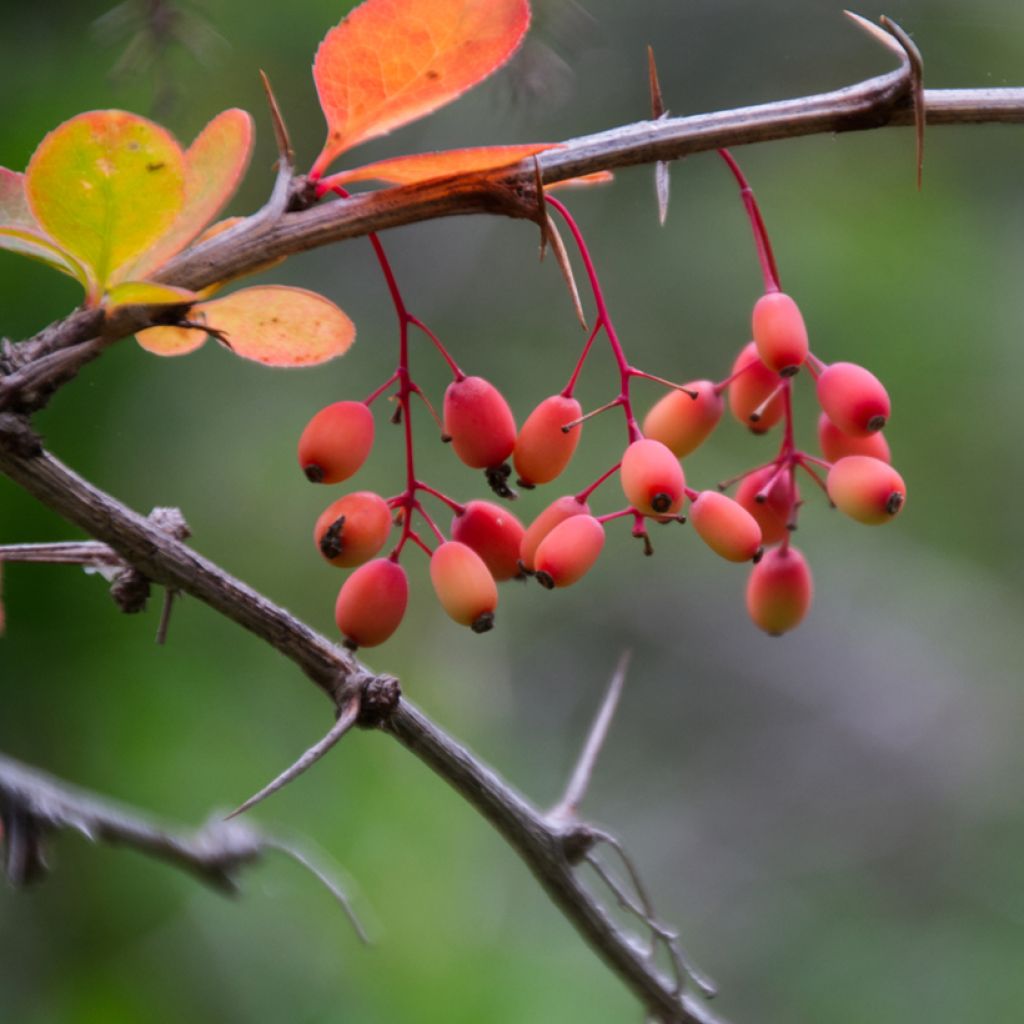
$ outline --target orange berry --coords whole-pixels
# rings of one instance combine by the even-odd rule
[[[444,610],[457,623],[470,627],[478,634],[493,628],[494,614],[498,600],[497,586],[483,559],[467,545],[454,540],[440,544],[431,557],[430,574],[435,591]]]
[[[520,575],[519,560],[521,546],[525,530],[518,518],[505,509],[493,503],[475,499],[467,504],[463,512],[452,517],[451,538],[469,546],[481,557],[495,580],[503,581]]]
[[[883,385],[870,371],[856,364],[840,362],[829,365],[820,375],[817,381],[817,394],[820,405],[840,431],[848,435],[862,437],[880,430],[890,418],[891,409],[889,397]]]
[[[794,506],[799,499],[799,490],[787,469],[779,473],[777,467],[773,464],[748,474],[743,480],[736,491],[736,501],[754,517],[761,529],[763,544],[768,545],[779,543],[789,535],[788,525],[793,521]],[[774,476],[774,482],[762,497],[760,493]]]
[[[451,383],[445,393],[443,405],[444,431],[450,438],[457,457],[471,468],[486,469],[501,465],[512,454],[516,438],[516,428],[513,415],[506,401],[497,389],[483,378],[470,376]]]
[[[696,400],[681,390],[672,390],[661,398],[648,412],[643,422],[642,429],[645,436],[665,444],[677,457],[682,458],[691,453],[703,443],[720,420],[724,407],[723,399],[711,381],[701,380],[684,384],[686,389],[697,392]]]
[[[580,515],[589,514],[590,510],[587,503],[578,501],[572,496],[564,496],[557,499],[540,513],[526,530],[520,546],[520,559],[527,570],[534,570],[536,552],[541,542],[555,527],[568,518]]]
[[[811,605],[813,596],[813,583],[809,568],[803,556],[795,547],[769,549],[751,571],[746,591],[746,601],[748,612],[755,625],[771,635],[778,636],[796,627],[806,615]]]
[[[804,362],[809,351],[807,331],[802,315],[795,301],[787,294],[780,292],[770,292],[761,296],[755,305],[752,316],[753,336],[761,361],[772,371],[786,375],[793,375]]]
[[[406,610],[408,598],[408,582],[405,570],[396,562],[381,557],[360,566],[346,580],[340,590],[335,609],[335,616],[338,627],[345,637],[345,645],[352,649],[377,646],[387,640],[399,626]]]
[[[826,483],[829,496],[836,507],[855,520],[870,525],[877,525],[890,521],[901,511],[906,499],[906,486],[900,474],[887,463],[869,456],[851,455],[837,460],[829,471]]]
[[[590,570],[602,550],[605,539],[605,530],[597,519],[589,515],[574,515],[558,524],[543,539],[537,549],[535,559],[535,569],[538,580],[548,589],[569,586],[577,581]]]
[[[365,461],[372,447],[374,436],[374,420],[369,408],[362,402],[340,401],[323,408],[312,417],[303,431],[298,443],[298,457],[300,465],[310,482],[330,484],[341,482],[355,474]]]
[[[667,446],[657,440],[641,438],[628,446],[623,456],[620,471],[620,479],[623,490],[630,505],[642,513],[652,515],[664,515],[677,512],[682,506],[685,495],[685,479],[683,469],[676,457]]]
[[[574,398],[554,395],[541,402],[531,413],[523,425],[516,440],[513,455],[513,462],[521,485],[526,486],[547,483],[559,476],[569,463],[579,441],[582,425],[577,425],[565,432],[562,427],[579,419],[581,412],[580,403]]]
[[[372,492],[362,491],[347,495],[332,503],[317,519],[314,529],[314,541],[320,554],[335,566],[347,568],[360,565],[376,555],[384,545],[391,527],[391,513],[384,499]]]
[[[779,375],[768,368],[759,357],[756,344],[753,340],[741,350],[732,367],[732,375],[740,374],[728,386],[729,407],[734,417],[755,434],[764,434],[780,420],[784,412],[784,403],[781,391],[768,401],[769,397],[779,387],[780,381]]]
[[[757,520],[740,504],[727,496],[716,491],[704,491],[699,494],[690,507],[689,520],[703,541],[716,553],[729,561],[742,562],[752,560],[761,548],[762,532]]]
[[[891,462],[891,455],[889,445],[881,431],[864,436],[854,436],[843,433],[832,421],[824,411],[819,416],[817,428],[820,449],[825,459],[833,463],[846,456],[853,455],[871,456],[885,462]]]

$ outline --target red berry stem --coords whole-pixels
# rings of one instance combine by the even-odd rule
[[[589,353],[593,343],[603,325],[600,319],[592,329],[579,358],[572,374],[566,386],[561,393],[562,397],[572,398],[574,390],[585,361]]]
[[[634,370],[629,364],[611,319],[592,258],[577,223],[563,203],[549,195],[545,195],[546,202],[558,212],[571,232],[584,265],[594,298],[597,314],[594,332],[586,345],[579,365],[570,382],[570,386],[574,386],[577,375],[598,328],[602,327],[608,340],[620,374],[620,391],[619,398],[623,407],[630,443],[643,436],[633,412],[629,389]]]
[[[462,506],[439,491],[422,483],[416,476],[412,429],[411,394],[418,394],[428,407],[435,420],[439,422],[437,415],[410,373],[409,346],[409,328],[414,325],[429,338],[448,365],[457,381],[465,377],[440,340],[429,327],[408,310],[385,250],[377,234],[371,232],[368,237],[384,277],[399,324],[399,355],[396,370],[384,384],[371,393],[365,404],[369,404],[396,382],[398,386],[395,396],[404,432],[406,486],[403,492],[388,501],[389,507],[401,509],[402,532],[389,558],[397,563],[406,544],[411,541],[431,557],[433,551],[412,527],[413,512],[417,511],[440,542],[445,543],[445,537],[416,497],[417,490],[424,490],[446,503],[455,511],[462,511]],[[318,198],[332,191],[342,198],[349,198],[349,194],[341,185],[330,185],[329,180],[318,183],[317,192]]]
[[[723,148],[718,150],[720,156],[730,169],[740,188],[740,194],[750,222],[764,279],[766,293],[781,291],[778,271],[767,230],[754,194],[741,169],[729,150]]]
[[[575,495],[575,500],[581,503],[586,502],[591,494],[619,470],[621,466],[621,461],[614,465],[589,486],[582,491]]]
[[[386,381],[377,388],[364,400],[364,404],[369,407],[375,400],[397,381],[398,375],[397,369]]]

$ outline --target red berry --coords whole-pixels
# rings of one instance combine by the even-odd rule
[[[691,453],[703,443],[720,420],[724,407],[723,399],[711,381],[701,380],[684,384],[686,389],[697,392],[697,398],[692,398],[683,391],[673,390],[661,398],[648,412],[642,427],[644,435],[665,444],[677,457],[682,458]]]
[[[494,579],[500,581],[509,579],[520,575],[519,561],[521,546],[525,530],[518,518],[504,508],[487,501],[475,500],[467,504],[463,512],[452,517],[451,538],[472,548],[483,560]]]
[[[808,613],[813,597],[813,583],[809,568],[803,556],[795,547],[769,549],[751,571],[746,590],[746,602],[749,615],[757,626],[771,635],[778,636],[796,627]]]
[[[830,499],[842,511],[857,521],[870,525],[878,525],[889,521],[901,511],[906,499],[906,487],[900,474],[887,463],[869,456],[853,455],[842,458],[833,464],[827,478],[827,488]]]
[[[827,413],[822,412],[819,417],[817,429],[820,450],[827,461],[834,462],[848,455],[865,455],[887,462],[892,461],[889,445],[881,431],[859,437],[845,434],[832,422]]]
[[[374,436],[374,419],[365,403],[353,401],[340,401],[323,408],[312,417],[303,431],[298,443],[298,457],[300,465],[310,482],[332,484],[347,479],[357,472],[367,457],[372,447]]]
[[[796,372],[806,359],[809,347],[806,327],[801,313],[795,301],[787,294],[780,292],[769,292],[762,296],[755,305],[752,318],[753,335],[760,358],[769,369],[784,375],[790,375]]]
[[[444,610],[457,623],[471,627],[475,633],[486,632],[492,628],[498,596],[496,583],[483,560],[471,547],[457,541],[449,541],[439,545],[431,557],[430,574],[435,591]]]
[[[537,549],[535,559],[535,569],[538,580],[548,589],[572,585],[590,570],[602,550],[605,539],[605,530],[597,519],[589,515],[575,515],[565,520],[553,528],[541,542]]]
[[[652,515],[664,515],[677,512],[682,506],[685,495],[685,479],[682,467],[669,448],[659,441],[643,438],[629,444],[623,456],[620,471],[620,479],[623,490],[630,505],[642,513]]]
[[[504,398],[494,386],[482,378],[470,376],[454,382],[446,389],[443,405],[444,432],[451,438],[452,445],[458,457],[471,468],[485,469],[502,465],[512,452],[516,438],[516,428],[512,412]]]
[[[391,513],[384,499],[372,492],[362,491],[347,495],[332,503],[318,518],[314,528],[314,541],[319,552],[333,565],[346,568],[360,565],[376,555],[384,545],[391,527]]]
[[[761,546],[762,538],[761,528],[755,518],[736,501],[716,491],[705,491],[700,493],[690,507],[689,520],[703,541],[716,553],[729,561],[740,562],[748,561],[755,557]]]
[[[773,464],[748,474],[743,480],[736,492],[736,501],[754,517],[761,529],[763,544],[768,545],[779,543],[789,535],[788,525],[792,522],[795,505],[799,498],[799,491],[788,469],[779,473],[777,465]],[[762,496],[761,491],[771,482],[770,488]]]
[[[338,627],[345,637],[346,646],[351,648],[376,646],[387,640],[397,629],[404,615],[408,599],[408,581],[404,569],[396,562],[386,559],[376,559],[357,568],[342,585],[335,608],[335,616]]]
[[[562,427],[577,420],[581,414],[581,405],[575,398],[554,395],[541,402],[531,413],[523,425],[515,442],[513,461],[521,485],[528,486],[550,482],[562,473],[573,455],[580,438],[581,425],[577,425],[565,432]]]
[[[534,570],[536,552],[541,542],[555,527],[568,518],[580,515],[589,514],[590,510],[587,503],[578,501],[572,496],[564,496],[557,499],[540,513],[526,530],[520,548],[520,559],[527,570]]]
[[[841,362],[829,365],[820,375],[817,382],[817,396],[821,406],[839,430],[846,434],[859,437],[867,436],[881,429],[889,418],[891,410],[889,397],[883,385],[870,371],[856,364]]]
[[[784,412],[784,404],[781,391],[770,398],[780,385],[780,376],[766,366],[759,357],[756,344],[752,341],[742,349],[732,367],[732,375],[736,377],[728,386],[730,410],[735,418],[754,433],[759,434],[765,433],[780,420]]]

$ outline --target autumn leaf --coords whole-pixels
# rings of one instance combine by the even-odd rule
[[[272,285],[242,289],[224,297],[194,305],[190,319],[204,323],[221,337],[235,355],[274,367],[300,367],[318,364],[343,354],[355,340],[355,326],[344,312],[323,296],[303,289]],[[200,330],[157,326],[137,334],[139,345],[155,354],[166,356],[182,355],[195,350],[204,343],[206,335]]]
[[[109,290],[107,297],[107,305],[112,308],[119,306],[136,304],[153,305],[161,304],[178,305],[185,303],[194,303],[198,297],[195,292],[183,288],[147,281],[133,281],[120,284]]]
[[[118,281],[118,273],[169,230],[184,203],[185,159],[177,142],[166,130],[142,117],[120,111],[96,111],[82,114],[60,125],[44,138],[30,160],[25,179],[28,202],[35,219],[52,240],[89,270],[100,290]]]
[[[325,36],[316,54],[313,73],[320,101],[328,124],[328,138],[310,173],[318,179],[337,156],[359,143],[384,134],[433,111],[462,94],[505,63],[517,47],[530,23],[528,0],[366,0]]]
[[[338,185],[367,180],[379,180],[395,185],[405,185],[456,174],[488,171],[514,164],[527,157],[552,148],[557,148],[555,144],[523,144],[470,148],[410,155],[380,161],[335,174],[324,180],[323,185]]]

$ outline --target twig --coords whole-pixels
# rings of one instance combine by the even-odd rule
[[[74,830],[92,842],[125,846],[189,872],[212,887],[229,894],[237,893],[239,870],[258,861],[268,849],[284,853],[305,868],[337,898],[362,940],[367,936],[335,874],[316,864],[301,839],[283,839],[241,822],[225,822],[214,816],[200,830],[189,832],[154,822],[149,816],[133,808],[113,802],[0,754],[0,812],[4,821],[5,870],[12,884],[19,885],[40,879],[47,871],[43,844],[51,831]]]

